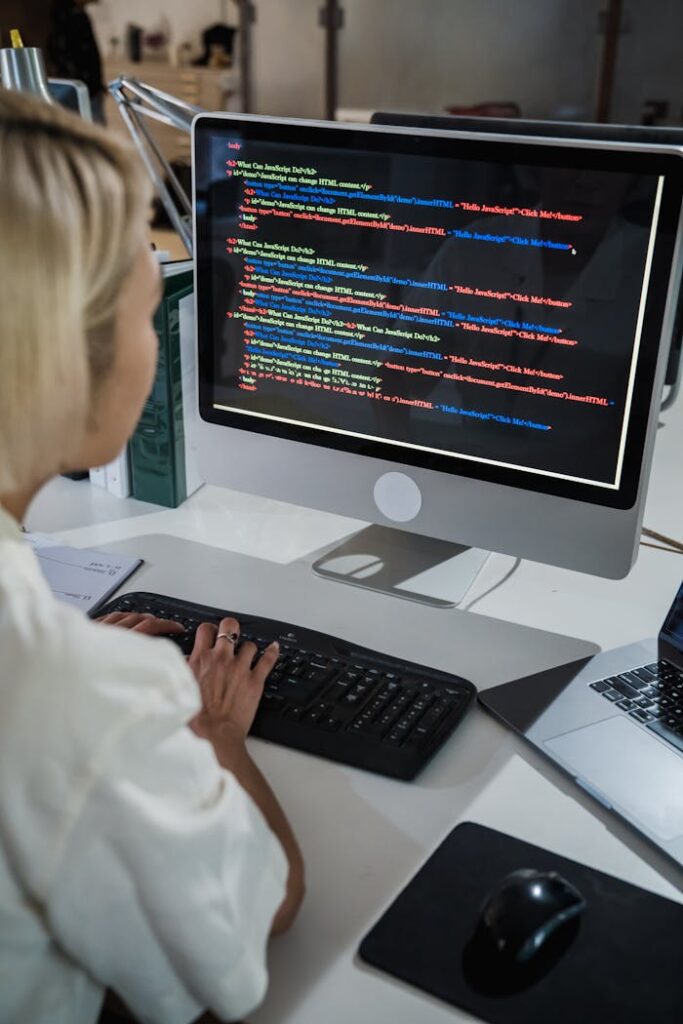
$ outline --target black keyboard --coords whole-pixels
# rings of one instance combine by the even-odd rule
[[[283,622],[228,611],[150,593],[137,592],[122,595],[96,611],[97,617],[116,611],[144,612],[182,623],[186,633],[168,637],[187,655],[192,651],[195,631],[202,621],[217,624],[228,615],[240,622],[241,640],[254,642],[261,651],[274,639],[280,643],[280,657],[267,680],[263,698],[251,730],[252,735],[322,757],[400,779],[413,779],[454,730],[477,694],[474,686],[465,679],[412,663],[401,661],[328,635]]]
[[[665,659],[614,676],[591,683],[590,687],[626,714],[641,723],[683,753],[683,671]]]

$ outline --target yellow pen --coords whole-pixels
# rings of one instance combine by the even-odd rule
[[[12,48],[16,49],[23,48],[23,43],[21,35],[19,29],[10,29],[10,39]]]

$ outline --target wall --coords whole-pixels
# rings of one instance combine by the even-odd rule
[[[671,101],[669,119],[671,123],[683,124],[683,0],[632,0],[626,5],[625,32],[621,39],[616,78],[617,83],[612,110],[612,120],[629,122],[633,116],[638,120],[644,101],[651,99],[665,99]]]
[[[597,31],[598,13],[606,4],[603,0],[343,0],[347,20],[340,36],[340,105],[344,107],[438,111],[450,103],[469,104],[487,100],[516,100],[526,117],[593,116],[601,38]],[[322,0],[256,0],[257,20],[254,29],[254,90],[256,111],[263,113],[315,117],[323,113],[324,35],[317,22]],[[673,113],[679,119],[683,96],[683,63],[679,54],[683,30],[683,0],[625,0],[626,32],[622,37],[612,119],[639,122],[643,99],[660,96],[674,100]],[[89,8],[104,50],[112,34],[122,35],[128,20],[153,25],[165,14],[171,20],[176,44],[192,36],[198,41],[200,30],[219,18],[224,7],[229,23],[237,24],[237,6],[230,0],[145,0],[144,6],[137,0],[100,0]]]
[[[549,116],[564,104],[586,113],[592,105],[597,54],[595,29],[599,0],[582,0],[581,4],[551,0],[462,0],[455,2],[396,0],[347,0],[347,29],[344,38],[343,106],[441,111],[448,104],[466,105],[484,101],[516,100],[525,116]]]

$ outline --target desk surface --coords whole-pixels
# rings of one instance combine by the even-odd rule
[[[256,740],[250,741],[253,755],[273,783],[301,841],[307,865],[307,899],[293,930],[270,944],[270,988],[264,1004],[249,1017],[252,1024],[365,1024],[444,1024],[473,1018],[360,964],[355,954],[360,939],[451,828],[466,819],[496,828],[680,901],[681,873],[636,834],[575,788],[558,770],[476,707],[415,783],[401,783],[333,764]],[[348,519],[212,487],[203,488],[176,511],[115,497],[88,484],[59,479],[49,484],[36,499],[27,521],[28,529],[54,532],[76,546],[114,545],[140,553],[148,562],[129,587],[155,589],[299,622],[468,676],[480,689],[600,648],[607,648],[655,634],[683,576],[683,557],[644,546],[627,580],[608,581],[528,562],[470,612],[432,609],[320,579],[309,570],[321,549],[364,526]],[[644,525],[683,540],[683,474],[681,470],[683,400],[661,417]],[[502,578],[513,560],[494,554],[465,599],[472,600]]]

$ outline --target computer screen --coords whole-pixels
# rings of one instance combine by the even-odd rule
[[[377,111],[371,117],[371,124],[416,128],[419,132],[429,129],[538,137],[560,139],[585,139],[598,143],[607,142],[626,143],[648,147],[657,145],[683,147],[683,126],[653,126],[536,120],[523,118],[478,117],[467,115],[446,115]],[[664,383],[677,389],[683,344],[683,288],[678,297]],[[669,402],[676,397],[672,392]]]
[[[364,458],[613,509],[633,509],[641,484],[643,457],[680,205],[679,159],[675,155],[596,147],[460,138],[378,129],[234,117],[200,117],[195,124],[195,170],[200,413],[205,422]]]

